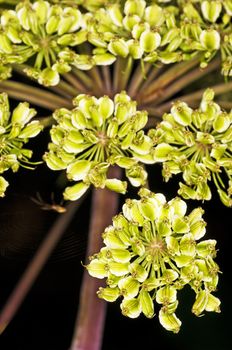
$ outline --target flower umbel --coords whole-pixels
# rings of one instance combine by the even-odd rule
[[[217,288],[219,267],[214,261],[216,254],[216,240],[209,240],[199,241],[205,234],[205,228],[206,224],[202,218],[203,210],[199,208],[193,210],[190,214],[186,215],[187,206],[185,202],[177,197],[167,202],[163,194],[155,194],[143,187],[139,192],[141,200],[127,200],[123,207],[123,212],[113,218],[113,224],[105,229],[103,236],[105,246],[99,252],[90,258],[90,262],[86,267],[91,276],[102,279],[106,277],[107,287],[98,289],[98,296],[113,303],[119,296],[123,298],[120,306],[123,314],[134,319],[142,313],[150,319],[155,315],[154,302],[160,304],[159,319],[163,327],[174,332],[178,332],[182,323],[175,314],[178,304],[177,291],[189,284],[196,294],[196,299],[193,305],[192,312],[198,316],[202,314],[204,310],[219,312],[220,300],[211,294]]]
[[[52,127],[51,132],[52,143],[49,144],[49,151],[44,155],[44,159],[49,167],[53,170],[57,170],[66,169],[68,179],[79,182],[71,187],[67,187],[64,193],[65,199],[74,200],[79,198],[87,189],[91,185],[102,188],[106,187],[117,192],[122,193],[126,192],[127,183],[116,179],[107,179],[107,172],[111,165],[118,165],[126,170],[126,176],[132,185],[137,187],[145,184],[147,173],[141,165],[141,163],[154,163],[153,158],[150,153],[152,148],[152,140],[144,133],[143,129],[147,122],[148,117],[146,111],[136,111],[136,102],[131,100],[125,92],[116,95],[112,101],[107,95],[98,99],[92,96],[84,95],[77,96],[74,100],[75,108],[71,111],[63,108],[56,111],[53,115],[59,124]]]
[[[10,112],[8,98],[7,94],[3,93],[0,96],[0,174],[11,168],[14,173],[18,170],[20,165],[29,168],[28,165],[32,164],[29,160],[32,155],[32,151],[28,149],[23,148],[24,144],[28,142],[30,138],[37,136],[43,128],[43,127],[38,120],[31,120],[37,112],[29,106],[27,102],[19,103],[10,116]],[[4,196],[4,193],[9,183],[2,177],[0,177],[0,197]]]
[[[75,7],[66,6],[65,8],[59,5],[53,5],[46,1],[40,0],[33,3],[27,1],[18,3],[14,10],[5,10],[1,16],[0,49],[0,59],[4,64],[21,63],[28,62],[28,67],[24,69],[28,75],[36,79],[41,84],[47,86],[59,84],[59,73],[64,73],[71,70],[71,66],[63,61],[62,57],[67,55],[67,49],[73,65],[80,68],[79,63],[83,69],[88,69],[92,67],[89,56],[80,54],[70,48],[77,47],[87,40],[87,33],[85,29],[81,28],[82,20],[82,13]],[[84,66],[83,61],[85,61],[85,68]]]
[[[207,200],[211,200],[211,192],[208,183],[212,180],[216,186],[217,190],[222,202],[228,207],[232,207],[232,114],[223,111],[217,103],[213,101],[214,97],[214,91],[208,88],[203,95],[199,109],[193,111],[186,103],[179,101],[175,102],[171,109],[171,113],[163,115],[163,121],[157,126],[156,130],[150,130],[149,134],[153,139],[155,143],[155,151],[154,153],[155,161],[163,164],[162,175],[167,182],[173,174],[183,173],[183,177],[184,183],[180,182],[178,194],[186,199]],[[226,184],[226,176],[228,180]]]

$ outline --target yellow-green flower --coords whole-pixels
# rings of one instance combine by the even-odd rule
[[[177,292],[188,284],[196,294],[196,300],[193,305],[192,312],[198,316],[205,311],[212,311],[219,312],[220,300],[211,294],[217,288],[219,268],[214,261],[216,255],[215,240],[198,241],[204,237],[206,224],[202,218],[203,210],[199,208],[193,210],[190,214],[186,215],[187,207],[186,203],[177,197],[167,202],[163,194],[155,194],[143,187],[139,192],[141,199],[127,199],[122,208],[122,212],[113,218],[113,224],[105,229],[102,235],[105,246],[97,253],[90,257],[90,262],[86,267],[91,276],[102,279],[106,278],[106,288],[101,287],[97,293],[99,297],[111,302],[119,298],[123,298],[120,305],[123,315],[136,319],[142,312],[147,318],[152,318],[155,314],[154,302],[160,305],[159,320],[163,327],[170,331],[178,332],[182,323],[175,314],[178,305]]]
[[[207,200],[211,200],[211,191],[208,182],[213,181],[217,188],[220,198],[225,205],[231,207],[232,205],[232,192],[231,188],[232,180],[232,114],[223,111],[217,103],[213,101],[214,97],[214,93],[212,89],[207,89],[204,94],[199,108],[195,110],[191,109],[186,103],[178,101],[174,103],[169,114],[165,114],[161,123],[157,126],[156,130],[150,130],[149,134],[153,139],[155,143],[155,148],[154,157],[156,162],[161,162],[163,165],[162,175],[167,182],[173,174],[183,173],[183,177],[184,183],[180,182],[178,194],[186,199]]]
[[[193,3],[184,1],[172,1],[172,6],[170,6],[169,1],[155,1],[147,2],[143,0],[128,0],[124,2],[116,2],[107,4],[102,4],[99,9],[93,13],[89,12],[85,17],[85,20],[88,32],[88,41],[98,48],[92,51],[99,64],[103,64],[104,56],[107,65],[109,54],[125,58],[131,56],[134,60],[141,59],[146,62],[153,63],[157,61],[168,64],[184,60],[188,60],[198,55],[202,67],[205,67],[220,49],[221,51],[223,63],[227,61],[230,55],[232,49],[230,35],[231,37],[231,23],[230,18],[231,14],[229,2],[222,6],[221,2],[215,1],[197,1]],[[223,69],[223,74],[228,75],[227,71]],[[225,36],[220,34],[225,33]]]
[[[87,40],[87,31],[82,26],[82,13],[75,7],[68,6],[63,7],[59,4],[53,5],[47,1],[40,0],[33,2],[19,2],[14,10],[5,10],[1,16],[0,41],[0,54],[4,56],[6,63],[22,63],[26,62],[29,66],[24,70],[28,75],[36,79],[41,84],[46,86],[59,84],[59,73],[65,73],[71,69],[70,64],[79,68],[83,65],[83,59],[90,61],[88,55],[78,54],[74,49],[69,49],[69,56],[72,60],[68,64],[68,58],[65,63],[62,57],[68,48],[76,47]],[[88,69],[92,67],[91,63]]]
[[[106,187],[117,192],[122,193],[126,193],[127,182],[116,179],[108,179],[107,173],[110,166],[116,165],[125,169],[126,176],[132,185],[137,187],[145,184],[147,174],[141,163],[154,163],[151,153],[152,147],[152,141],[142,130],[147,123],[148,117],[146,111],[136,111],[136,102],[131,100],[124,91],[119,94],[115,95],[114,100],[110,99],[107,95],[98,99],[93,96],[83,95],[77,96],[74,100],[75,109],[71,110],[62,108],[56,111],[53,115],[58,124],[53,126],[50,132],[52,141],[49,145],[49,151],[44,155],[44,159],[49,167],[53,170],[57,170],[66,169],[68,179],[79,183],[67,188],[64,193],[65,198],[73,200],[79,198],[87,188],[91,185],[102,188]]]
[[[28,142],[30,138],[37,136],[43,128],[43,127],[38,120],[30,120],[35,116],[36,112],[34,109],[30,108],[28,103],[24,102],[19,103],[17,107],[13,110],[12,115],[10,112],[9,103],[7,94],[3,93],[0,96],[0,174],[10,169],[14,172],[18,170],[20,165],[29,168],[28,165],[33,164],[29,160],[32,155],[32,151],[28,149],[24,148],[24,144]],[[7,181],[1,176],[0,179],[0,196],[2,197],[8,185]]]

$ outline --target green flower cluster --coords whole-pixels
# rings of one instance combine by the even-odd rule
[[[11,65],[25,63],[29,66],[24,70],[29,76],[46,86],[59,84],[59,75],[70,71],[73,66],[82,70],[89,70],[95,65],[108,65],[113,63],[117,57],[130,57],[152,63],[160,62],[168,64],[190,59],[198,54],[202,67],[205,67],[215,54],[221,50],[223,64],[222,71],[224,75],[231,75],[232,59],[232,40],[231,19],[232,7],[231,0],[225,1],[208,1],[194,2],[178,1],[173,6],[166,1],[152,1],[150,5],[144,0],[131,0],[115,2],[102,1],[49,1],[39,0],[34,2],[26,1],[19,2],[14,9],[3,10],[0,16],[0,79],[7,79],[10,75]],[[87,11],[81,7],[77,8],[81,2]],[[91,53],[89,42],[93,45]]]
[[[223,62],[223,74],[230,75],[229,61],[231,60],[231,15],[230,2],[225,2],[224,9],[220,1],[204,1],[200,4],[194,4],[188,1],[178,1],[174,6],[164,1],[152,1],[149,6],[145,0],[128,0],[125,2],[115,3],[101,8],[93,14],[87,16],[88,39],[93,45],[98,47],[93,52],[97,54],[104,54],[110,53],[116,56],[126,57],[131,56],[135,59],[142,59],[146,62],[154,63],[159,61],[165,64],[167,64],[190,59],[198,54],[200,58],[202,67],[205,67],[212,58],[221,48]]]
[[[163,327],[170,331],[178,332],[182,323],[175,314],[178,304],[177,291],[182,289],[185,285],[189,285],[197,295],[191,311],[199,317],[205,311],[211,311],[220,312],[220,300],[211,293],[217,289],[219,266],[213,261],[216,255],[215,240],[207,240],[199,241],[205,234],[205,223],[202,218],[203,210],[199,208],[193,210],[190,214],[186,215],[187,206],[185,202],[177,197],[167,202],[162,193],[155,194],[143,187],[139,192],[141,200],[128,199],[122,208],[123,212],[113,218],[113,225],[106,228],[102,236],[105,246],[96,254],[90,257],[90,262],[86,267],[91,276],[102,279],[106,277],[106,288],[101,287],[97,293],[99,297],[111,302],[115,301],[119,297],[123,298],[120,305],[123,315],[133,318],[137,317],[142,313],[150,319],[155,315],[154,302],[160,304],[159,319]]]
[[[153,140],[155,144],[154,158],[156,162],[161,162],[163,165],[162,175],[167,182],[173,174],[183,173],[183,179],[185,183],[180,182],[179,187],[178,194],[186,199],[207,200],[211,200],[211,193],[208,182],[212,180],[215,184],[222,202],[228,207],[232,207],[232,113],[227,113],[221,110],[220,106],[214,101],[214,91],[208,88],[204,93],[199,109],[193,110],[184,102],[178,101],[173,104],[170,114],[165,114],[161,123],[157,125],[156,129],[151,129],[148,134]],[[228,183],[224,183],[227,175]]]
[[[71,64],[80,69],[89,69],[93,66],[90,55],[79,54],[71,48],[78,46],[87,40],[87,31],[83,27],[82,13],[75,7],[63,7],[59,5],[51,5],[48,1],[39,0],[33,3],[26,1],[19,2],[14,10],[6,10],[2,13],[0,21],[0,57],[1,69],[0,71],[2,79],[9,75],[9,65],[16,63],[20,64],[27,62],[30,67],[25,70],[28,75],[36,79],[40,84],[47,85],[55,85],[59,83],[59,73],[63,73],[68,72],[71,68],[68,62],[63,62],[67,55],[67,51],[69,51],[69,59],[71,56]]]
[[[17,107],[13,111],[11,116],[10,112],[8,98],[7,94],[3,93],[0,96],[0,174],[11,168],[14,173],[18,170],[20,165],[28,168],[27,164],[33,164],[28,161],[32,155],[32,151],[28,149],[23,148],[24,144],[28,142],[30,138],[37,136],[43,128],[43,127],[38,120],[30,120],[36,115],[36,111],[29,107],[28,103],[19,103]],[[0,197],[3,197],[8,184],[8,182],[0,175]]]
[[[70,110],[63,108],[55,111],[53,115],[58,124],[53,126],[50,132],[52,141],[49,145],[49,151],[44,155],[44,159],[51,170],[57,170],[66,169],[68,179],[74,181],[79,181],[75,185],[66,188],[64,195],[65,199],[74,200],[78,199],[88,188],[91,184],[97,187],[103,188],[106,187],[117,192],[122,193],[126,192],[127,183],[116,179],[107,179],[107,173],[110,165],[117,165],[126,170],[126,176],[132,185],[137,187],[145,184],[148,175],[140,163],[154,163],[151,151],[153,145],[152,141],[142,130],[147,123],[148,117],[146,111],[136,111],[136,102],[131,100],[124,91],[114,96],[114,101],[107,96],[102,97],[98,99],[92,96],[82,94],[77,96],[74,100],[75,109]]]

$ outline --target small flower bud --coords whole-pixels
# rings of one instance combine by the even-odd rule
[[[227,145],[225,144],[218,144],[216,143],[212,145],[212,148],[210,153],[210,157],[212,157],[217,160],[221,159],[225,152],[227,148]],[[214,171],[216,171],[216,167],[219,167],[219,165],[216,161],[215,163],[214,167]],[[206,156],[205,159],[207,158]]]
[[[120,193],[125,194],[127,189],[127,183],[126,181],[122,181],[117,179],[106,179],[105,184],[105,186],[109,189],[118,193]]]
[[[208,299],[207,303],[205,307],[205,310],[211,312],[215,312],[219,313],[221,312],[220,310],[220,306],[221,302],[218,298],[214,296],[210,293],[208,295]]]
[[[187,205],[185,201],[184,201],[178,197],[175,197],[175,198],[170,201],[169,200],[169,204],[174,210],[174,215],[178,215],[180,217],[184,217],[186,213],[187,209]]]
[[[189,225],[188,220],[185,219],[187,218],[180,217],[176,216],[178,217],[175,217],[172,223],[172,227],[175,232],[180,233],[185,233],[189,231]]]
[[[119,234],[116,234],[116,232],[108,230],[106,230],[103,235],[103,239],[105,244],[110,248],[120,249],[124,249],[127,244],[127,242],[123,243],[125,242],[121,239],[120,240]]]
[[[166,143],[160,143],[155,147],[154,156],[154,160],[157,162],[161,162],[165,161],[169,159],[171,152],[175,149],[172,146]]]
[[[217,189],[218,193],[223,204],[228,207],[232,207],[232,200],[231,196],[230,196],[224,191],[220,189]]]
[[[13,51],[12,45],[10,39],[6,36],[8,35],[2,34],[0,32],[0,53],[1,51],[7,54],[11,54]]]
[[[57,15],[51,15],[48,19],[46,24],[45,26],[47,34],[51,35],[51,34],[55,33],[58,29],[60,21],[60,17]]]
[[[181,323],[181,321],[176,317],[175,313],[171,314],[166,312],[165,309],[165,307],[163,307],[159,312],[159,320],[162,326],[169,331],[171,331],[175,333],[178,333],[180,329]]]
[[[157,49],[160,45],[161,41],[161,37],[159,33],[156,32],[144,31],[141,35],[139,40],[140,44],[141,47],[144,52],[148,52],[148,53],[152,52]]]
[[[104,120],[105,120],[111,116],[113,114],[114,110],[114,102],[107,96],[103,96],[105,97],[101,97],[98,101],[99,105],[99,113],[102,115]]]
[[[139,205],[138,203],[139,209],[144,218],[148,220],[153,221],[158,217],[156,208],[157,209],[152,202],[148,199],[144,199],[140,201],[139,200]]]
[[[138,41],[132,39],[127,42],[129,50],[129,54],[133,57],[131,58],[138,59],[142,58],[144,51],[140,45]]]
[[[109,53],[106,52],[102,54],[97,54],[93,55],[93,59],[96,65],[104,66],[106,65],[110,65],[116,61],[116,57],[113,55]]]
[[[108,266],[106,262],[99,261],[98,259],[93,259],[86,267],[88,271],[88,272],[92,277],[96,277],[97,278],[102,279],[108,275]]]
[[[112,21],[115,25],[120,27],[122,26],[122,22],[123,18],[122,14],[120,10],[120,8],[118,4],[114,4],[110,6],[109,7],[107,10],[108,14],[109,14]]]
[[[192,110],[186,103],[182,102],[179,101],[179,102],[174,103],[173,107],[171,108],[171,112],[176,122],[184,126],[186,126],[190,124],[192,120]]]
[[[220,113],[215,119],[213,123],[213,126],[214,130],[220,133],[225,132],[229,127],[231,123],[231,119],[230,116],[225,113]]]
[[[128,299],[130,300],[124,299],[120,305],[121,310],[123,315],[132,318],[136,318],[140,315],[141,311],[141,307],[139,302],[137,299],[133,298],[134,299]]]
[[[205,258],[209,255],[215,252],[216,240],[204,240],[206,241],[202,241],[197,244],[197,251],[199,256]]]
[[[152,27],[157,27],[161,26],[164,22],[165,21],[164,10],[159,6],[155,4],[147,7],[146,6],[145,13],[145,19],[149,24]]]
[[[220,35],[216,30],[212,29],[206,29],[208,30],[203,30],[201,34],[200,35],[200,42],[204,48],[210,51],[219,50],[220,46]]]
[[[14,110],[12,114],[12,118],[11,119],[13,124],[20,124],[22,127],[32,119],[36,114],[36,113],[35,109],[29,108],[29,104],[26,102],[22,102],[18,104],[18,105]]]
[[[83,196],[86,191],[87,191],[89,187],[90,186],[82,182],[80,182],[72,186],[68,187],[66,187],[65,192],[64,190],[63,195],[65,200],[70,200],[74,201],[78,199]]]
[[[201,10],[205,19],[213,23],[215,23],[220,15],[222,9],[222,5],[220,1],[203,1],[201,5]]]
[[[137,15],[141,18],[142,18],[146,5],[146,1],[142,0],[127,0],[124,7],[124,13],[127,15]]]
[[[192,312],[197,316],[200,316],[205,309],[206,306],[208,302],[208,294],[206,290],[200,290],[202,291],[198,292],[197,296],[192,308]]]
[[[126,170],[126,175],[130,182],[134,187],[139,187],[144,185],[147,178],[147,172],[140,166],[138,165]]]
[[[130,261],[131,257],[131,255],[129,251],[125,249],[112,249],[110,250],[113,260],[114,258],[114,261],[121,263],[128,263]]]
[[[147,318],[151,318],[154,317],[154,306],[153,301],[150,295],[147,290],[142,289],[140,293],[139,294],[139,300],[141,308],[141,310],[143,313]]]
[[[129,263],[122,263],[114,261],[110,261],[109,264],[109,269],[110,273],[111,273],[116,276],[124,276],[128,273],[128,269]],[[120,284],[120,281],[122,281],[121,279],[119,282]],[[120,286],[118,283],[119,287],[120,289]]]
[[[105,300],[109,302],[114,302],[119,296],[119,289],[117,288],[112,288],[108,287],[104,288],[100,287],[97,293],[97,296],[100,298]]]
[[[132,277],[130,276],[131,277],[126,277],[122,279],[118,282],[118,286],[120,290],[120,291],[123,296],[125,300],[131,299],[137,296],[139,291],[140,283]]]
[[[112,138],[116,137],[116,136],[118,132],[118,123],[116,118],[112,118],[109,122],[107,130],[107,137]]]
[[[124,58],[128,56],[129,52],[129,49],[127,44],[124,39],[120,38],[121,39],[112,39],[108,46],[109,51],[114,55],[124,57]]]
[[[79,181],[85,179],[91,167],[91,162],[86,160],[78,160],[73,163],[69,164],[67,167],[67,178],[75,181]]]
[[[145,281],[147,279],[148,275],[148,273],[146,269],[142,266],[135,262],[134,262],[129,265],[129,270],[131,274],[132,277],[141,283]]]
[[[43,128],[43,126],[40,122],[36,120],[37,121],[33,121],[30,123],[20,131],[19,138],[32,138],[38,135]]]
[[[156,299],[157,303],[162,304],[167,304],[175,302],[177,298],[177,293],[176,289],[172,286],[166,285],[168,286],[162,287],[157,291],[156,295]]]
[[[41,85],[48,86],[54,86],[58,84],[60,80],[59,74],[58,72],[53,70],[53,69],[46,67],[48,68],[43,69],[43,71],[39,74],[38,81]]]
[[[205,225],[206,227],[206,224],[204,220],[200,219],[200,220],[195,222],[190,225],[190,231],[193,235],[196,241],[197,240],[201,238],[205,235],[206,230]]]
[[[192,234],[186,234],[181,238],[180,243],[180,248],[181,254],[185,255],[186,256],[194,257],[196,253],[196,244],[194,238]]]
[[[0,178],[0,197],[4,197],[5,196],[5,192],[7,188],[9,185],[9,184],[1,175]]]

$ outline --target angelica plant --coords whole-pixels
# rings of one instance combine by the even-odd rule
[[[220,269],[216,262],[216,240],[207,237],[202,208],[197,207],[187,214],[187,199],[204,201],[212,199],[210,182],[214,183],[223,205],[232,207],[232,104],[230,100],[232,63],[232,30],[231,25],[232,1],[137,0],[115,1],[98,0],[0,1],[0,157],[0,188],[0,197],[8,194],[8,173],[20,171],[20,166],[33,169],[41,163],[56,174],[66,202],[72,201],[51,230],[9,301],[0,315],[0,332],[10,322],[24,296],[74,214],[84,200],[87,192],[92,190],[93,194],[88,245],[85,268],[76,327],[71,348],[99,350],[101,346],[101,334],[104,329],[104,304],[99,304],[99,298],[111,302],[119,299],[122,315],[135,319],[142,314],[151,319],[157,314],[161,324],[167,331],[180,332],[181,321],[178,317],[179,291],[188,284],[196,295],[191,311],[199,317],[206,311],[220,312],[220,300],[214,294],[217,290]],[[156,178],[150,175],[156,163],[162,163],[162,174],[166,183],[173,175],[182,176],[176,198],[168,199],[161,193],[153,193],[148,187],[156,183]],[[23,146],[38,134],[43,135],[42,128],[48,131],[41,159],[32,159],[32,150]],[[116,214],[119,195],[129,196],[130,190],[138,192],[140,199],[125,199],[121,214]],[[93,323],[95,315],[100,315],[97,329]],[[11,108],[11,99],[21,101]],[[105,279],[106,285],[99,286],[99,279]]]
[[[228,207],[232,206],[232,137],[232,114],[221,110],[220,106],[213,101],[214,95],[213,90],[207,89],[204,94],[199,109],[193,110],[185,103],[180,101],[175,102],[171,109],[171,113],[163,115],[163,121],[157,126],[156,130],[150,130],[150,135],[153,135],[153,140],[156,145],[154,155],[156,162],[161,162],[163,165],[162,175],[167,182],[173,174],[183,173],[183,179],[185,183],[180,182],[178,192],[184,199],[211,200],[211,191],[208,183],[212,180],[216,186],[219,195],[223,203]],[[227,180],[224,181],[223,173],[227,176]]]
[[[185,202],[177,197],[167,202],[165,196],[159,193],[155,194],[143,188],[139,192],[141,200],[127,199],[122,208],[123,212],[113,218],[113,225],[106,228],[102,235],[105,246],[97,253],[90,258],[90,263],[86,266],[90,274],[97,278],[107,278],[105,288],[101,287],[97,293],[99,297],[111,302],[115,301],[119,297],[123,297],[120,307],[124,315],[136,319],[142,312],[147,318],[152,318],[155,314],[154,302],[160,304],[159,319],[163,327],[176,333],[180,330],[181,322],[175,314],[178,305],[177,292],[188,283],[197,295],[191,311],[198,316],[205,310],[219,312],[220,300],[210,293],[217,288],[219,268],[214,261],[216,254],[216,240],[207,240],[199,241],[205,234],[205,223],[202,217],[203,210],[199,208],[193,210],[190,214],[186,215],[187,206]]]

